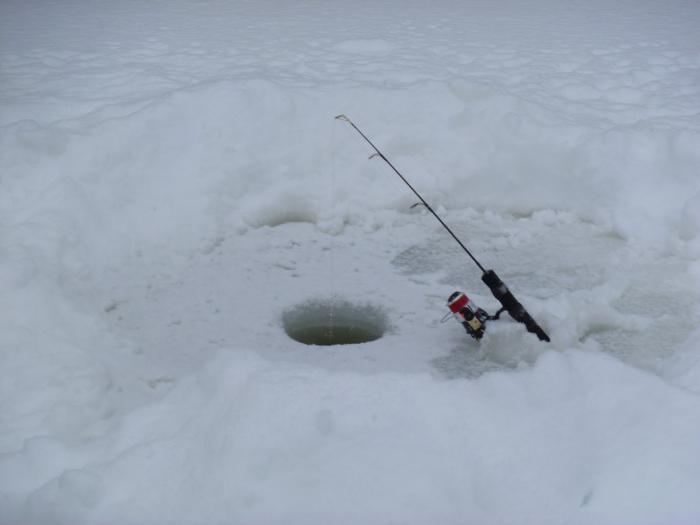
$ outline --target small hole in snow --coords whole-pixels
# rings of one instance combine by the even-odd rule
[[[291,223],[314,223],[317,221],[315,214],[309,211],[301,210],[289,210],[287,211],[273,211],[266,213],[260,213],[252,222],[255,227],[261,227],[265,226],[274,227]]]
[[[306,302],[285,312],[282,318],[284,328],[289,337],[303,344],[328,346],[332,345],[357,344],[373,341],[383,337],[387,326],[386,316],[380,308],[367,304],[355,304],[342,299],[334,298]]]

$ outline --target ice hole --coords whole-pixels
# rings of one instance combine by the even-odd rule
[[[284,328],[289,337],[303,344],[328,346],[332,345],[357,344],[373,341],[383,337],[387,326],[386,316],[380,308],[367,304],[355,304],[343,299],[334,298],[311,301],[298,305],[285,312],[282,319]]]
[[[265,226],[274,227],[291,223],[315,223],[317,219],[315,214],[313,212],[304,210],[274,210],[258,214],[258,216],[252,221],[255,227],[260,227]]]

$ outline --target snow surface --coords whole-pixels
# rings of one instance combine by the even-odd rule
[[[419,2],[73,1],[51,2],[3,0],[0,17],[0,524],[285,523],[699,523],[700,509],[700,9],[695,1],[487,2]],[[461,288],[491,312],[497,307],[473,265],[395,176],[350,127],[332,119],[345,112],[374,140],[488,267],[494,268],[553,338],[544,345],[510,320],[491,325],[481,345],[470,341],[456,322],[440,324],[448,294]],[[308,347],[286,337],[281,314],[307,301],[335,296],[384,311],[390,326],[382,339],[358,346]]]

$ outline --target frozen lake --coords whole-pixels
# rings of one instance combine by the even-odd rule
[[[0,422],[0,522],[10,524],[141,523],[696,523],[700,518],[700,439],[700,114],[700,9],[692,2],[593,2],[581,7],[550,1],[476,3],[364,2],[88,2],[78,0],[57,3],[6,1],[0,7]],[[476,344],[454,320],[442,324],[448,295],[460,289],[492,314],[498,307],[475,266],[390,169],[349,126],[332,118],[342,112],[352,118],[447,222],[487,269],[493,267],[553,340],[546,345],[505,316]],[[371,343],[326,346],[301,345],[284,332],[326,306],[339,322],[362,322]]]

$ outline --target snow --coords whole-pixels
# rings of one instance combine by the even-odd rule
[[[99,523],[697,523],[700,519],[700,213],[699,10],[693,2],[516,3],[388,2],[114,2],[7,2],[0,8],[0,524]],[[459,288],[489,312],[497,309],[476,268],[392,172],[348,125],[332,118],[340,112],[352,117],[434,207],[488,269],[493,267],[553,339],[547,346],[512,321],[494,322],[478,345],[454,322],[440,324],[448,295]],[[309,347],[287,337],[282,320],[299,305],[335,298],[387,315],[384,337],[362,345]]]

